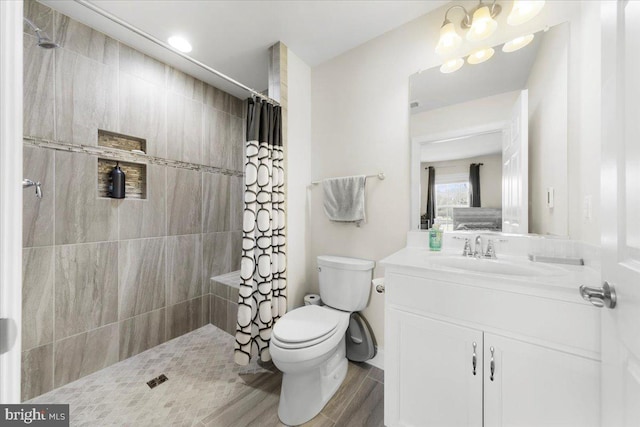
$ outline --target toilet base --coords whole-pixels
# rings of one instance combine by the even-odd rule
[[[283,372],[282,385],[278,413],[280,420],[285,424],[291,426],[303,424],[316,416],[333,396],[342,383],[346,376],[348,364],[343,340],[332,356],[326,361],[314,368],[302,372],[290,373]]]

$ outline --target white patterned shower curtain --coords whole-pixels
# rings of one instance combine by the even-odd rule
[[[270,361],[269,346],[273,325],[286,311],[286,271],[284,213],[284,177],[281,120],[281,108],[263,101],[250,99],[248,104],[244,204],[241,280],[239,296],[234,360],[241,365],[247,365],[252,357],[256,355],[263,361]]]

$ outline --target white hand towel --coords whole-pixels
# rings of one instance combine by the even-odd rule
[[[322,181],[324,193],[324,210],[329,219],[333,221],[346,222],[354,222],[359,226],[361,222],[365,221],[365,191],[366,175],[356,176],[328,179]]]

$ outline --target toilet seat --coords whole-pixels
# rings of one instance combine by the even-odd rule
[[[273,331],[273,335],[279,347],[285,349],[300,349],[316,345],[329,339],[340,329],[339,327],[348,315],[348,313],[332,309],[319,306],[304,306],[287,313],[275,324]]]

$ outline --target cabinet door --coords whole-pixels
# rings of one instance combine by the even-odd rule
[[[599,362],[548,348],[491,334],[484,333],[484,377],[485,427],[544,426],[578,426],[582,427],[599,426],[600,422],[599,383]],[[491,372],[492,356],[494,367],[493,376]]]
[[[419,316],[393,309],[387,309],[385,381],[385,426],[436,426],[440,427],[455,426],[482,426],[482,332]],[[474,376],[473,367],[473,343],[476,343],[476,370]]]

